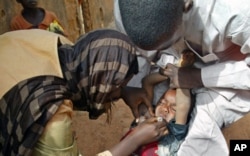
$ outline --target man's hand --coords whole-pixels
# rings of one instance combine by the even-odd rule
[[[203,85],[201,78],[201,70],[196,68],[186,67],[180,67],[180,68],[172,64],[168,64],[166,68],[160,70],[160,74],[167,76],[170,78],[170,88],[183,88],[190,89],[198,87],[202,87]]]
[[[152,105],[150,102],[150,101],[147,96],[147,94],[145,90],[141,88],[131,87],[124,87],[121,92],[121,96],[126,104],[129,106],[135,118],[138,118],[140,115],[138,109],[140,104],[143,103],[147,106],[148,109],[151,116],[154,116]]]

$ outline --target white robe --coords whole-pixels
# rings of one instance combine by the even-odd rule
[[[215,155],[225,156],[229,155],[229,150],[220,129],[236,121],[250,111],[250,23],[250,5],[249,0],[194,0],[194,5],[192,9],[183,16],[183,26],[184,30],[183,35],[189,48],[194,51],[201,61],[196,63],[196,67],[201,68],[202,81],[205,87],[192,90],[196,95],[196,102],[190,123],[189,133],[180,148],[178,155],[183,156],[208,156]],[[116,23],[119,29],[124,30],[119,11],[118,0],[115,0],[114,9]],[[240,57],[245,54],[245,59],[236,59],[236,57]]]

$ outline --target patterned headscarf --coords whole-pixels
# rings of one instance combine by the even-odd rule
[[[75,107],[87,110],[92,113],[95,110],[100,110],[104,109],[103,102],[110,98],[106,96],[112,89],[120,86],[126,78],[136,73],[138,69],[137,59],[135,53],[136,49],[126,36],[114,30],[98,30],[80,37],[74,46],[66,45],[62,45],[58,50],[60,62],[65,79],[53,76],[44,75],[21,81],[8,91],[0,100],[0,155],[10,156],[14,155],[25,156],[31,155],[33,148],[43,131],[46,124],[54,114],[64,99],[72,99]]]
[[[65,45],[59,49],[59,55],[64,76],[68,80],[69,87],[74,94],[73,100],[75,107],[86,109],[92,114],[95,112],[102,111],[105,109],[103,102],[110,98],[106,95],[109,93],[115,88],[119,87],[123,82],[126,78],[138,72],[138,64],[136,54],[136,48],[126,35],[114,30],[104,29],[106,30],[96,30],[85,35],[79,38],[75,45],[73,47]],[[99,115],[101,113],[96,113]]]
[[[70,95],[66,87],[66,83],[63,79],[53,76],[38,76],[22,81],[9,90],[0,100],[0,156],[27,156],[31,155],[34,146],[41,135],[43,131],[46,124],[55,113],[60,105],[62,104],[64,99],[69,99]]]

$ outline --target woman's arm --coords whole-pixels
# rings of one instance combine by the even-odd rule
[[[153,118],[148,119],[144,122],[140,124],[135,128],[133,130],[129,135],[116,145],[112,148],[109,150],[112,154],[112,156],[127,156],[134,152],[136,149],[142,145],[147,144],[154,141],[158,140],[159,138],[167,133],[166,124],[166,122],[165,121],[159,122],[156,117],[151,117]]]

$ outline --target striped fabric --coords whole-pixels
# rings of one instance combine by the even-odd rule
[[[128,38],[127,36],[121,33],[114,30],[96,30],[85,35],[80,37],[73,47],[72,46],[64,45],[59,48],[59,55],[62,65],[64,76],[69,84],[72,93],[74,93],[74,106],[79,109],[88,110],[92,114],[97,111],[97,115],[105,109],[103,102],[109,100],[108,93],[123,83],[124,79],[138,72],[138,64],[136,54],[136,48]]]
[[[25,80],[16,85],[1,98],[0,103],[0,120],[1,138],[0,145],[1,151],[0,155],[7,156],[11,155],[12,156],[16,155],[21,156],[27,156],[31,154],[31,151],[39,137],[41,135],[46,124],[56,111],[59,104],[61,104],[64,99],[70,96],[65,87],[65,81],[60,78],[55,77],[51,76],[40,76]]]
[[[106,106],[102,102],[109,100],[108,94],[114,89],[120,86],[126,78],[138,72],[138,67],[137,58],[135,54],[136,49],[131,42],[125,35],[113,30],[97,30],[80,37],[74,46],[70,45],[61,45],[58,49],[59,58],[64,78],[64,79],[53,76],[43,75],[36,77],[29,78],[20,82],[10,89],[0,100],[0,155],[9,156],[27,156],[31,155],[32,150],[43,131],[44,127],[56,111],[64,99],[72,99],[75,108],[86,110],[90,112],[97,111],[103,111]],[[20,61],[25,62],[25,59]]]

